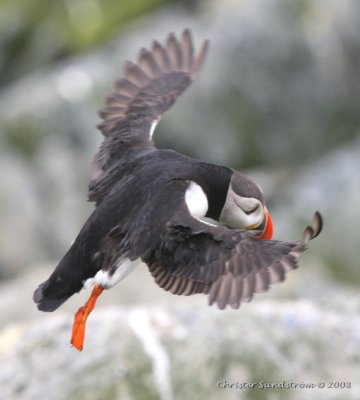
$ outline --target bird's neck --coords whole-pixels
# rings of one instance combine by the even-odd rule
[[[226,167],[214,165],[212,164],[202,163],[199,168],[199,178],[197,183],[202,187],[207,196],[209,205],[206,217],[211,218],[218,221],[223,207],[224,206],[229,186],[232,174],[232,170]]]

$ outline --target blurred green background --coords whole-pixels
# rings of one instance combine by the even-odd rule
[[[137,0],[28,0],[0,1],[0,339],[0,397],[19,399],[220,399],[360,399],[360,299],[359,295],[360,203],[360,3],[356,0],[199,0],[195,1]],[[142,264],[126,281],[105,295],[89,324],[86,348],[81,355],[67,345],[73,313],[88,294],[77,295],[55,314],[38,313],[31,299],[33,288],[47,277],[67,249],[94,206],[86,202],[89,166],[102,137],[95,127],[99,120],[97,112],[125,60],[135,60],[139,49],[155,39],[163,41],[170,30],[178,34],[187,27],[192,29],[196,43],[207,37],[211,43],[209,57],[196,82],[165,116],[155,132],[158,147],[169,147],[193,156],[242,170],[262,186],[274,220],[276,239],[297,239],[317,208],[326,220],[323,233],[300,260],[300,269],[289,276],[286,283],[257,298],[237,311],[208,308],[204,297],[180,298],[159,290]],[[219,389],[216,383],[226,379],[228,383],[241,382],[351,382],[351,388],[299,389]]]

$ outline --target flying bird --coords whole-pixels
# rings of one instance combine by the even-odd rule
[[[199,72],[208,50],[208,41],[204,41],[197,52],[194,51],[190,30],[185,29],[179,39],[170,32],[164,45],[154,40],[151,50],[141,49],[136,63],[126,62],[123,77],[115,81],[113,92],[107,96],[105,108],[98,113],[103,120],[98,127],[103,135],[103,141],[92,165],[88,197],[96,206],[72,245],[48,279],[35,290],[33,299],[41,311],[54,311],[71,296],[84,288],[93,288],[89,300],[75,315],[71,343],[80,351],[83,347],[86,320],[102,290],[111,288],[133,271],[139,259],[146,264],[155,281],[161,288],[179,295],[208,294],[209,305],[216,304],[222,310],[228,305],[236,309],[244,302],[249,302],[255,293],[264,292],[274,283],[284,281],[286,273],[297,267],[297,259],[306,248],[307,242],[317,236],[323,227],[320,213],[315,213],[311,224],[307,226],[300,241],[272,241],[273,224],[260,187],[236,170],[191,158],[172,150],[155,148],[153,140],[154,129],[162,116],[193,81]],[[217,223],[210,223],[203,218],[209,218]]]

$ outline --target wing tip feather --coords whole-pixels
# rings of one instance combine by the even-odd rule
[[[198,52],[193,63],[190,75],[191,75],[192,79],[195,79],[202,66],[203,65],[208,52],[209,46],[209,40],[204,40],[199,51]]]
[[[116,79],[114,83],[114,91],[106,97],[106,106],[100,116],[105,123],[101,123],[97,126],[104,136],[108,136],[113,131],[113,124],[106,125],[107,120],[111,118],[111,114],[107,113],[106,108],[125,104],[128,108],[124,114],[118,117],[119,122],[123,119],[128,117],[126,113],[131,111],[131,103],[136,100],[137,96],[154,80],[165,74],[172,73],[182,73],[189,78],[189,82],[178,88],[175,98],[181,94],[196,76],[206,56],[208,45],[208,40],[204,41],[198,53],[194,55],[192,36],[190,28],[185,28],[179,38],[171,31],[167,36],[166,41],[164,46],[156,40],[153,41],[150,51],[144,47],[140,49],[137,62],[125,61],[123,77]],[[156,115],[156,119],[160,118],[162,113],[166,111],[174,103],[171,100],[169,104],[164,104],[160,115]],[[144,104],[144,107],[152,108],[151,104]],[[154,112],[159,109],[154,107]]]
[[[323,219],[321,214],[319,211],[315,211],[312,222],[307,226],[306,227],[303,233],[303,239],[305,243],[317,237],[321,232],[323,228]]]

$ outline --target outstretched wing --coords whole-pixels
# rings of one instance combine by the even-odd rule
[[[198,53],[194,53],[190,31],[185,29],[179,41],[172,33],[168,35],[166,45],[162,46],[159,42],[154,40],[151,51],[141,48],[137,64],[128,61],[125,66],[124,77],[116,80],[113,92],[107,96],[105,108],[99,112],[103,121],[98,127],[105,137],[99,151],[95,157],[91,174],[92,181],[98,181],[114,164],[131,150],[143,147],[152,146],[152,135],[156,124],[164,113],[173,105],[177,97],[181,95],[194,79],[205,58],[208,46],[208,41],[204,41]]]
[[[162,237],[161,243],[152,259],[147,262],[149,269],[159,286],[175,294],[188,295],[198,293],[209,294],[209,305],[216,303],[221,310],[228,305],[234,308],[238,308],[242,302],[249,302],[255,293],[267,291],[273,283],[284,281],[287,272],[297,267],[297,259],[306,249],[307,242],[317,236],[322,228],[322,222],[320,214],[316,211],[312,224],[305,229],[302,241],[294,242],[255,239],[255,232],[228,229],[222,226],[211,226],[191,217],[187,210],[182,209],[168,225]]]

